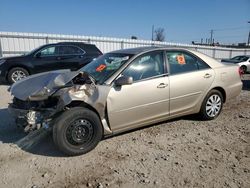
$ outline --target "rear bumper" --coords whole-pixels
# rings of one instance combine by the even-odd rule
[[[226,90],[227,99],[234,98],[238,96],[238,94],[239,96],[243,86],[243,83],[241,81],[233,85],[230,85]]]

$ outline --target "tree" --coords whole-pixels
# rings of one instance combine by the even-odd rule
[[[155,41],[165,41],[165,32],[164,28],[158,28],[154,31],[155,35]]]
[[[137,40],[138,38],[135,36],[131,36],[131,39]]]

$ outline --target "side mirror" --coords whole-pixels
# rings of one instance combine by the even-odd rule
[[[127,85],[131,85],[133,82],[133,78],[131,77],[126,76],[122,76],[120,77],[115,81],[115,85],[118,86]]]
[[[40,58],[41,56],[41,52],[38,52],[35,56],[36,58]]]

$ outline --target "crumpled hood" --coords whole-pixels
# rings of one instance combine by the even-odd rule
[[[37,100],[41,100],[42,98],[46,98],[52,94],[59,88],[64,86],[68,83],[76,76],[79,74],[79,71],[61,70],[56,70],[58,71],[54,71],[37,74],[28,77],[22,80],[17,82],[11,86],[10,90],[11,94],[12,95],[17,98],[24,101],[33,98],[34,101],[37,96]]]

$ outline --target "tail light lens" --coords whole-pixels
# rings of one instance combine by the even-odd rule
[[[239,75],[242,76],[243,75],[243,71],[239,66],[238,71]]]

